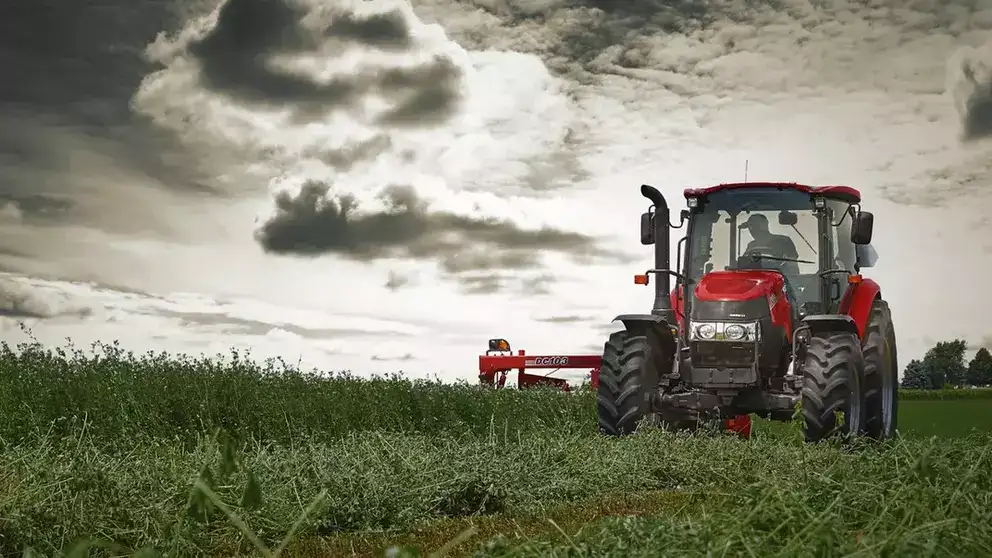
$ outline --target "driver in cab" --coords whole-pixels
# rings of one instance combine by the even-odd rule
[[[744,250],[744,254],[755,253],[774,258],[791,259],[798,259],[798,252],[792,239],[787,236],[770,233],[768,221],[764,215],[755,213],[749,216],[747,220],[740,228],[748,230],[753,239]],[[771,260],[772,265],[784,274],[791,275],[799,275],[798,263],[794,261],[785,261]]]

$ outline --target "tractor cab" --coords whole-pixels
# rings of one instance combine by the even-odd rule
[[[677,247],[675,287],[668,296],[681,332],[691,338],[712,332],[714,337],[726,335],[724,324],[712,322],[759,321],[761,316],[770,316],[790,341],[795,329],[806,316],[834,313],[839,307],[850,278],[857,276],[860,268],[872,266],[876,257],[870,247],[854,242],[871,240],[871,214],[858,212],[860,197],[856,190],[844,187],[811,188],[788,184],[740,183],[685,191],[688,209],[682,211],[681,219],[687,230]],[[653,242],[654,218],[650,211],[642,220],[642,244]],[[702,331],[687,331],[686,315],[692,320],[706,325]],[[740,328],[731,328],[730,337],[740,335]]]

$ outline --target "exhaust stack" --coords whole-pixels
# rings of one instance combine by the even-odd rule
[[[655,274],[655,298],[651,314],[662,316],[670,323],[674,323],[675,318],[670,299],[671,285],[671,277],[667,272],[670,268],[670,210],[666,200],[661,192],[655,187],[644,184],[641,188],[641,194],[652,202],[655,208],[653,221],[654,237],[654,268],[660,271]]]

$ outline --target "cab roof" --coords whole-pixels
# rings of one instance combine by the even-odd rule
[[[817,194],[838,199],[850,203],[861,203],[860,191],[849,186],[837,185],[812,186],[792,182],[744,182],[740,183],[725,183],[703,188],[689,188],[684,190],[685,198],[704,196],[723,190],[746,188],[775,188],[780,190],[789,189],[811,194]]]

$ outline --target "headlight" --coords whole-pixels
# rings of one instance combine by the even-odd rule
[[[746,341],[759,341],[761,333],[758,322],[744,323],[706,322],[699,322],[692,324],[690,331],[692,340],[707,340],[739,342]]]
[[[725,328],[725,336],[727,340],[732,341],[738,341],[742,340],[746,337],[747,333],[746,329],[741,325],[733,324],[729,325]]]
[[[717,330],[716,325],[711,323],[704,323],[696,326],[695,329],[696,336],[701,339],[711,340],[715,338]]]

